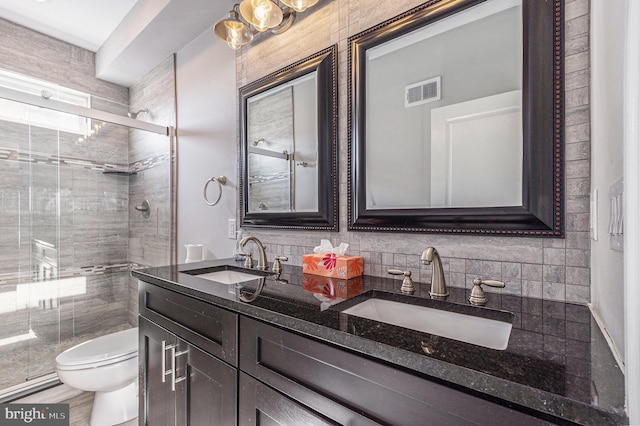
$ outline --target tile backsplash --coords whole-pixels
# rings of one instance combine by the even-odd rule
[[[390,233],[347,232],[347,75],[348,37],[418,5],[422,1],[378,2],[371,0],[335,0],[321,2],[314,8],[307,11],[289,31],[279,36],[267,36],[240,50],[236,59],[238,88],[246,84],[333,44],[338,44],[339,155],[340,233],[246,229],[247,233],[258,237],[266,245],[270,261],[276,254],[289,256],[289,264],[301,266],[303,254],[311,253],[322,237],[331,240],[334,245],[344,241],[351,244],[347,254],[364,256],[366,275],[386,276],[389,267],[411,270],[414,278],[423,283],[430,282],[431,266],[420,265],[419,257],[424,247],[433,246],[440,252],[448,286],[470,288],[472,279],[477,276],[505,281],[505,289],[487,288],[488,292],[506,293],[550,300],[575,302],[584,304],[590,302],[590,250],[589,227],[590,155],[589,61],[589,0],[568,0],[564,2],[565,35],[565,239],[553,239]]]

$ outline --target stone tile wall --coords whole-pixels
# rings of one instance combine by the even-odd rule
[[[172,213],[171,178],[172,156],[169,137],[137,130],[130,130],[129,141],[129,168],[137,173],[129,178],[129,260],[136,267],[145,267],[166,265],[172,262]],[[172,55],[151,71],[130,88],[131,109],[136,111],[143,108],[149,108],[149,114],[139,116],[140,119],[165,126],[176,126],[174,56]],[[137,324],[138,307],[137,280],[130,278],[129,283],[129,318],[132,323]],[[151,213],[149,218],[145,218],[134,208],[146,199],[150,202]]]
[[[382,2],[371,0],[322,0],[313,8],[300,15],[291,29],[280,36],[258,35],[252,44],[237,53],[237,87],[242,86],[333,44],[338,44],[339,118],[339,147],[340,233],[274,230],[248,230],[250,234],[257,236],[268,246],[269,257],[282,254],[290,256],[289,264],[301,265],[301,255],[312,251],[322,238],[330,239],[335,244],[345,241],[351,245],[348,253],[365,257],[365,273],[383,277],[389,267],[408,269],[423,282],[430,281],[431,267],[419,265],[419,255],[426,246],[435,246],[442,255],[448,281],[451,286],[468,287],[475,276],[506,281],[506,289],[488,290],[550,300],[586,303],[590,302],[590,251],[589,228],[590,148],[589,73],[589,0],[565,0],[565,142],[566,180],[565,203],[566,239],[554,239],[416,234],[347,232],[347,75],[348,37],[421,4],[421,0],[408,0],[396,2]]]

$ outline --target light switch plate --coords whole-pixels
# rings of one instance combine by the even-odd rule
[[[619,178],[610,188],[610,203],[611,205],[609,227],[610,241],[610,249],[616,251],[623,251],[624,243],[624,207],[623,203],[624,195],[624,185],[623,178]]]
[[[235,239],[236,237],[236,219],[228,219],[228,238],[231,239]]]

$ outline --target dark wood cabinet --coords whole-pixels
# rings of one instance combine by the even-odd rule
[[[176,403],[176,425],[206,426],[217,425],[236,425],[237,369],[223,362],[192,345],[186,345],[183,366],[180,359],[177,360],[178,370],[178,382],[176,386],[177,405]]]
[[[140,281],[140,425],[162,425],[368,425],[383,424],[406,425],[489,425],[493,424],[546,425],[550,423],[501,404],[410,372],[396,366],[232,312],[187,296]]]
[[[145,282],[139,281],[139,311],[140,315],[170,331],[184,340],[204,350],[208,353],[232,365],[237,367],[237,314],[196,299]]]
[[[139,321],[140,347],[140,366],[139,381],[140,391],[139,416],[141,425],[157,426],[190,425],[194,426],[237,425],[237,368],[227,362],[236,362],[237,315],[221,309],[181,295],[146,283],[140,283],[140,299],[141,305]]]
[[[164,329],[142,318],[139,318],[139,356],[140,360],[139,379],[139,417],[141,425],[166,426],[172,426],[176,424],[176,397],[167,381],[166,368],[166,345],[176,345],[177,341],[176,336]]]
[[[512,409],[461,391],[409,373],[395,367],[245,317],[240,317],[240,366],[242,370],[321,416],[340,424],[449,425],[491,425],[498,419],[504,424],[533,425],[550,425],[547,422]]]

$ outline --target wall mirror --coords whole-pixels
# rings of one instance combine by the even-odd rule
[[[336,46],[333,46],[240,88],[240,201],[241,225],[245,227],[256,227],[337,230],[337,83]]]
[[[490,0],[434,0],[349,38],[349,186],[349,230],[521,235],[563,237],[563,80],[562,1]]]

